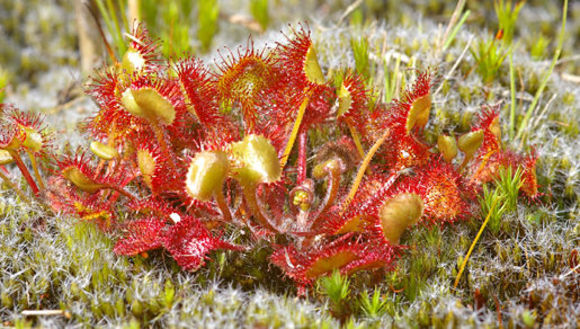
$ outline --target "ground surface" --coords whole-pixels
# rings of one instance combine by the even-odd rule
[[[580,195],[580,83],[573,78],[580,75],[580,4],[571,2],[563,54],[529,123],[525,142],[504,136],[504,143],[520,150],[534,144],[538,153],[538,178],[544,196],[539,204],[520,203],[516,211],[504,215],[499,232],[486,231],[478,243],[457,290],[452,287],[460,263],[481,224],[481,217],[453,226],[418,230],[403,237],[402,243],[411,246],[394,271],[382,274],[378,281],[385,307],[380,316],[367,316],[358,305],[361,294],[372,293],[376,279],[364,273],[351,278],[349,301],[353,315],[347,326],[448,327],[580,327],[580,257],[579,252],[580,228],[578,200]],[[340,321],[333,317],[331,301],[323,293],[314,291],[305,298],[298,298],[291,283],[266,264],[267,248],[258,245],[247,255],[226,252],[213,255],[211,264],[196,273],[186,273],[161,253],[131,259],[113,255],[111,240],[91,225],[66,216],[50,215],[40,207],[22,203],[4,186],[0,192],[0,319],[6,326],[77,327],[136,327],[140,326],[233,328],[240,327],[308,328],[336,327]],[[413,1],[400,5],[379,5],[366,0],[357,11],[336,24],[347,8],[343,3],[299,5],[291,0],[277,2],[271,10],[278,13],[266,33],[254,36],[257,44],[276,42],[285,23],[308,19],[323,67],[356,66],[350,40],[365,37],[368,41],[373,83],[380,92],[384,87],[384,69],[394,70],[397,57],[405,68],[437,68],[442,81],[435,87],[432,125],[466,123],[482,104],[504,102],[502,128],[507,128],[510,91],[507,59],[491,82],[484,84],[470,52],[462,55],[467,46],[492,39],[498,26],[492,4],[467,3],[472,14],[449,48],[440,53],[433,51],[455,6],[444,1]],[[27,110],[44,112],[57,132],[60,145],[86,143],[76,131],[77,124],[96,108],[76,87],[82,80],[78,67],[73,9],[64,1],[28,1],[24,3],[0,0],[0,68],[11,76],[5,100]],[[515,35],[514,67],[518,75],[518,120],[532,100],[551,59],[561,18],[561,1],[528,1],[521,11]],[[213,44],[233,46],[244,42],[249,31],[224,19]],[[33,309],[66,309],[65,316],[24,318],[21,311]],[[541,35],[550,41],[546,50],[533,58],[529,53]],[[229,14],[248,12],[245,4],[222,3]],[[414,70],[406,70],[401,74],[412,80]],[[202,58],[215,58],[214,50]],[[362,21],[352,18],[361,13]]]

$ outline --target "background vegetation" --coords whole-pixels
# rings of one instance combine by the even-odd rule
[[[207,266],[196,273],[185,273],[161,253],[135,258],[115,257],[111,241],[90,223],[47,213],[42,209],[22,202],[4,185],[0,193],[0,322],[9,327],[61,327],[65,325],[93,327],[256,327],[290,328],[375,327],[578,327],[580,315],[579,218],[580,175],[579,134],[580,121],[580,3],[569,2],[566,27],[561,33],[563,1],[467,1],[463,6],[439,0],[391,1],[336,1],[252,0],[248,2],[205,0],[196,2],[172,0],[160,7],[156,1],[141,0],[137,15],[146,22],[152,34],[164,41],[164,53],[175,56],[190,51],[211,63],[220,49],[245,43],[250,33],[257,44],[274,43],[288,23],[308,21],[324,68],[350,66],[362,73],[375,88],[377,98],[389,102],[416,75],[416,69],[437,68],[440,81],[433,92],[433,127],[451,124],[466,130],[482,104],[502,102],[502,129],[504,142],[524,150],[534,146],[539,156],[538,177],[544,195],[538,204],[513,203],[493,213],[479,240],[455,289],[454,282],[465,256],[495,198],[511,201],[518,181],[508,174],[497,187],[491,187],[483,194],[481,216],[454,226],[419,230],[403,237],[402,243],[411,247],[392,272],[361,273],[347,279],[336,275],[320,280],[307,298],[297,298],[293,286],[265,261],[269,251],[259,244],[249,254],[216,252]],[[96,108],[82,92],[83,77],[73,2],[52,0],[0,1],[0,100],[45,114],[58,134],[57,145],[84,143],[75,127]],[[124,33],[131,21],[130,1],[97,0],[92,4],[114,53],[122,54]],[[95,65],[105,65],[109,59],[103,45],[97,46]],[[60,310],[53,316],[27,316],[26,310]],[[502,27],[503,38],[495,38]]]

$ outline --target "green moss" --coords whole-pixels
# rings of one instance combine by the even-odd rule
[[[78,223],[77,219],[48,214],[35,206],[19,203],[5,188],[0,193],[0,303],[0,318],[11,326],[22,328],[35,326],[56,327],[70,326],[135,328],[144,327],[272,327],[335,328],[342,313],[345,327],[436,327],[466,326],[493,327],[497,322],[495,297],[501,306],[504,327],[564,326],[574,324],[577,314],[574,276],[570,273],[580,229],[578,222],[579,152],[574,148],[579,132],[577,117],[580,97],[573,87],[557,79],[550,79],[531,121],[539,121],[527,141],[538,149],[538,178],[544,196],[539,204],[519,203],[497,218],[497,227],[484,233],[467,265],[466,271],[457,289],[451,288],[460,264],[481,224],[481,216],[477,210],[466,220],[453,226],[418,228],[411,234],[405,234],[401,243],[408,246],[392,272],[359,273],[349,279],[348,294],[340,293],[337,298],[328,290],[310,291],[306,298],[297,298],[294,285],[268,263],[270,250],[258,242],[248,254],[221,252],[212,254],[206,267],[195,273],[182,272],[174,261],[161,252],[151,253],[149,257],[118,257],[111,252],[113,238],[99,231],[93,223]],[[476,62],[468,53],[448,78],[449,69],[459,58],[472,32],[475,52],[482,60],[488,55],[477,50],[481,45],[489,47],[489,39],[481,28],[496,29],[495,23],[484,19],[493,16],[492,2],[468,3],[470,15],[447,48],[436,57],[434,35],[426,25],[419,29],[417,17],[434,12],[448,19],[455,4],[441,1],[429,1],[417,6],[366,1],[351,15],[354,28],[345,23],[340,30],[323,31],[313,24],[312,29],[321,63],[348,63],[366,72],[387,101],[396,98],[417,69],[432,65],[437,69],[442,88],[434,97],[434,126],[444,123],[457,135],[467,131],[479,106],[488,99],[507,100],[510,96],[509,78],[505,73],[482,74],[475,69]],[[31,84],[19,88],[19,96],[27,100],[26,89],[36,93],[42,72],[59,64],[74,63],[74,59],[38,56],[43,52],[51,56],[49,34],[63,36],[58,45],[63,48],[74,43],[73,25],[70,7],[60,21],[45,18],[35,26],[33,18],[27,18],[28,32],[22,32],[20,22],[38,10],[28,10],[19,2],[0,0],[1,12],[13,13],[13,17],[0,17],[11,39],[0,50],[3,68],[9,67],[13,85],[26,80]],[[515,123],[518,127],[532,97],[541,85],[544,69],[534,59],[547,58],[546,43],[553,44],[560,13],[554,4],[528,1],[520,13],[517,23],[530,28],[530,32],[516,26],[514,61],[516,92]],[[26,309],[64,309],[71,317],[25,318],[19,314]],[[247,32],[225,34],[232,31],[227,23],[220,26],[223,30],[214,35],[217,20],[213,22],[205,40],[247,37]],[[537,10],[546,10],[552,17],[534,26],[529,23]],[[357,40],[360,57],[348,61],[351,40]],[[374,17],[389,15],[389,28],[371,23]],[[562,62],[557,70],[572,73],[577,64]],[[268,2],[269,11],[278,13],[287,3]],[[322,130],[313,133],[311,140],[328,140],[328,133]],[[249,234],[225,232],[234,241],[246,239]],[[578,36],[571,35],[565,45],[564,54],[576,43]],[[27,42],[35,50],[23,55],[18,46]],[[269,24],[276,31],[280,22],[273,14]],[[191,45],[181,32],[174,35],[181,43]],[[578,30],[578,20],[570,19],[570,31]],[[520,38],[535,40],[525,50]],[[558,94],[552,106],[543,110],[553,94]],[[521,141],[509,139],[508,143],[518,146]],[[479,309],[476,292],[484,304]],[[540,33],[545,39],[531,37]],[[496,59],[503,56],[500,47]],[[441,132],[434,131],[429,140]]]

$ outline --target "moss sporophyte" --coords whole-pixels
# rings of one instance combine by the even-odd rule
[[[520,155],[502,145],[498,106],[484,106],[469,132],[441,134],[434,146],[425,141],[432,105],[433,73],[424,71],[399,98],[387,104],[377,101],[361,76],[349,69],[333,68],[329,74],[320,64],[309,31],[300,25],[273,48],[255,49],[250,41],[246,47],[222,56],[215,71],[194,56],[172,60],[163,57],[143,26],[138,26],[132,33],[126,53],[116,65],[98,70],[89,81],[88,91],[100,109],[83,126],[92,140],[87,142],[87,150],[78,149],[61,156],[53,153],[51,136],[40,118],[3,104],[0,129],[0,176],[23,200],[28,198],[4,167],[17,165],[34,198],[56,211],[72,213],[82,219],[93,221],[117,240],[113,250],[119,255],[134,256],[156,249],[165,249],[184,270],[195,271],[204,265],[209,253],[216,249],[247,250],[256,239],[266,241],[273,251],[269,259],[304,290],[320,277],[336,272],[346,276],[361,270],[391,269],[404,252],[404,233],[418,225],[442,225],[475,217],[474,207],[484,184],[496,181],[505,168],[521,172],[520,194],[534,200],[539,195],[535,172],[535,155]],[[245,228],[254,239],[225,242],[222,232]],[[32,172],[25,163],[28,158]]]

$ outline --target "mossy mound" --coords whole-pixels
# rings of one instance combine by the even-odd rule
[[[403,235],[401,243],[409,247],[393,272],[360,273],[350,278],[349,295],[338,306],[321,282],[304,298],[298,298],[293,284],[267,262],[269,250],[259,243],[249,253],[215,252],[206,266],[196,273],[182,272],[174,261],[161,252],[131,258],[114,256],[112,240],[92,223],[48,213],[39,206],[21,203],[5,185],[0,192],[0,320],[7,327],[101,327],[334,328],[342,323],[347,327],[507,327],[512,328],[579,327],[580,309],[580,221],[580,160],[579,147],[580,87],[570,78],[580,74],[580,61],[576,58],[580,43],[580,5],[570,4],[566,38],[560,63],[551,76],[524,133],[517,139],[510,135],[510,66],[507,57],[487,83],[469,49],[490,42],[497,26],[492,4],[468,3],[472,15],[447,49],[437,53],[437,44],[455,6],[444,1],[423,1],[410,5],[366,1],[338,26],[334,23],[347,6],[338,2],[323,6],[312,4],[300,8],[303,16],[312,19],[311,28],[323,67],[348,66],[364,72],[376,89],[378,98],[397,97],[398,91],[416,76],[417,69],[436,68],[440,77],[433,94],[432,126],[457,126],[457,131],[468,130],[474,113],[484,104],[502,102],[502,126],[504,143],[520,149],[533,144],[538,155],[538,178],[543,196],[540,203],[520,203],[514,211],[504,214],[498,229],[484,231],[456,289],[453,284],[462,261],[482,222],[479,217],[453,226],[422,228]],[[57,92],[40,88],[44,71],[52,71],[53,65],[74,65],[74,56],[62,55],[76,48],[70,25],[72,8],[59,2],[44,4],[65,15],[69,23],[35,20],[13,2],[0,1],[0,13],[13,12],[26,19],[26,29],[15,18],[1,17],[7,46],[0,50],[1,67],[11,67],[14,86],[29,82],[32,94],[14,87],[7,100],[26,108],[26,104],[46,104],[43,110],[51,114]],[[517,129],[547,70],[559,28],[560,3],[529,0],[522,9],[514,41],[513,68],[517,77],[516,109],[513,126]],[[64,132],[56,144],[69,140],[78,119],[88,112],[67,116],[80,108],[92,107],[84,102],[48,117],[52,121],[61,121],[57,128]],[[248,35],[241,27],[224,26],[214,42],[236,43],[227,32],[237,30],[236,35]],[[372,296],[376,286],[382,306],[372,315],[362,296]],[[28,66],[19,55],[23,44],[34,48],[35,66]],[[271,39],[282,22],[273,18],[270,31],[256,37],[256,44]],[[63,310],[59,316],[24,316],[24,310]],[[48,33],[60,36],[61,51],[54,52],[43,37]],[[273,9],[298,8],[292,1],[282,1]],[[551,41],[543,49],[537,49],[539,36]],[[434,131],[429,142],[434,143],[439,131]],[[244,232],[229,232],[237,237]]]

